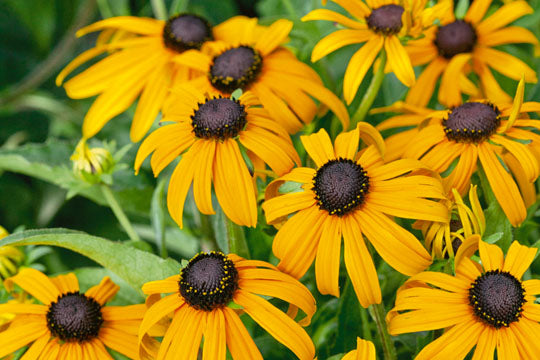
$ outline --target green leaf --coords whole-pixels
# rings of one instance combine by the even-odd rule
[[[360,335],[360,329],[358,325],[362,323],[359,308],[360,305],[357,299],[351,282],[347,280],[343,293],[340,298],[340,302],[337,313],[337,323],[338,321],[336,342],[333,348],[336,351],[344,352],[351,349],[355,348],[356,344],[356,337]]]
[[[167,258],[167,250],[165,240],[165,210],[163,201],[164,195],[164,190],[166,182],[163,178],[158,183],[155,189],[152,197],[151,208],[151,220],[152,226],[154,230],[156,242],[160,248],[160,252],[163,258]]]
[[[0,241],[0,245],[12,245],[16,246],[29,245],[45,245],[62,247],[84,255],[122,278],[134,289],[141,293],[141,288],[144,283],[155,280],[160,280],[178,273],[181,265],[173,259],[163,259],[153,254],[131,247],[119,242],[115,242],[81,232],[67,229],[57,228],[55,229],[47,229],[29,230],[6,237]]]

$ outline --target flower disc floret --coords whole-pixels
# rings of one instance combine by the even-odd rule
[[[196,15],[190,14],[179,14],[172,17],[167,21],[163,30],[163,38],[165,46],[178,52],[182,52],[191,49],[200,49],[205,41],[213,40],[211,27],[207,20]]]
[[[238,288],[238,273],[233,262],[227,256],[220,252],[212,252],[208,253],[200,253],[191,259],[187,266],[180,271],[179,289],[180,293],[187,303],[193,307],[199,310],[211,311],[217,308],[227,305],[232,299],[235,292]]]
[[[472,25],[465,21],[461,20],[457,20],[438,29],[434,42],[438,50],[440,55],[448,59],[449,59],[458,54],[472,52],[477,40],[477,35]]]
[[[349,159],[340,158],[336,160],[331,160],[318,169],[313,180],[314,184],[313,191],[315,192],[318,206],[333,215],[344,215],[362,204],[369,189],[369,178],[366,171],[360,165]]]
[[[245,89],[248,86],[256,79],[260,72],[262,67],[262,58],[258,51],[250,46],[239,46],[230,49],[214,57],[210,68],[209,77],[210,81],[215,88],[225,93],[230,93],[239,88]]]
[[[98,336],[99,331],[103,323],[103,319],[101,311],[101,305],[94,299],[78,292],[70,292],[58,297],[57,301],[50,304],[49,309],[46,316],[48,328],[52,335],[56,336],[64,341],[75,341],[82,342],[90,340]]]
[[[208,99],[204,104],[198,103],[199,108],[191,115],[193,131],[198,138],[208,139],[213,138],[217,140],[222,140],[238,136],[239,132],[243,130],[247,122],[247,114],[245,110],[245,106],[241,104],[237,99],[221,98]]]
[[[443,120],[442,124],[445,132],[448,139],[458,142],[469,142],[478,143],[487,139],[494,134],[496,130],[499,126],[501,121],[500,116],[500,112],[494,105],[475,102],[469,102],[455,108],[450,112],[448,118]]]
[[[521,316],[523,309],[522,307],[525,302],[525,291],[520,281],[508,272],[497,270],[493,270],[485,273],[478,277],[471,285],[469,292],[469,301],[474,310],[476,316],[497,329],[503,327],[508,327],[510,323],[518,320]]]
[[[366,21],[369,28],[374,31],[381,33],[385,35],[390,35],[399,33],[402,27],[402,15],[404,11],[404,7],[394,4],[385,5],[373,10],[370,15],[366,17]]]

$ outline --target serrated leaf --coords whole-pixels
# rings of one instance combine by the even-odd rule
[[[16,246],[29,245],[45,245],[62,247],[84,255],[122,278],[134,289],[142,294],[141,288],[144,283],[155,280],[160,280],[178,273],[181,265],[173,259],[163,259],[153,254],[131,247],[119,242],[115,242],[81,232],[67,229],[58,228],[56,229],[47,229],[29,230],[8,236],[0,241],[0,245],[12,245]]]

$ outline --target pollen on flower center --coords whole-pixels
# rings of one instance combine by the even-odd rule
[[[525,302],[524,289],[520,281],[509,273],[498,270],[493,270],[485,273],[478,277],[471,285],[469,292],[469,301],[474,310],[475,315],[487,323],[498,329],[504,326],[508,327],[510,323],[518,320],[521,316],[522,306]]]
[[[461,20],[457,20],[438,29],[434,43],[438,50],[440,55],[448,59],[449,59],[458,54],[463,53],[471,52],[476,44],[477,37],[476,32],[472,26],[472,25],[465,21]]]
[[[402,15],[405,9],[399,5],[391,4],[389,5],[385,5],[373,10],[369,16],[366,19],[368,27],[374,31],[382,33],[386,35],[390,35],[398,33],[402,27]]]
[[[236,137],[240,131],[244,128],[247,122],[246,117],[245,107],[237,100],[226,98],[209,99],[203,104],[199,104],[199,109],[195,111],[191,117],[193,130],[196,136],[200,138],[222,140]]]
[[[469,102],[457,107],[451,111],[447,119],[443,120],[442,124],[445,132],[448,139],[458,142],[472,142],[477,143],[485,140],[491,136],[496,130],[500,124],[500,111],[494,105],[475,102]]]
[[[215,57],[211,66],[209,74],[209,78],[213,86],[219,90],[226,93],[230,93],[239,88],[244,89],[254,81],[260,72],[262,67],[262,58],[256,50],[249,46],[240,46],[228,50]]]
[[[180,52],[190,49],[200,49],[204,42],[212,40],[212,32],[210,24],[204,18],[191,14],[179,14],[169,19],[166,23],[163,32],[163,38],[165,46],[173,50]]]
[[[238,287],[238,273],[233,262],[222,253],[213,251],[209,253],[200,253],[193,257],[186,267],[181,270],[180,274],[179,287],[180,293],[187,303],[198,310],[210,311],[218,307],[224,306],[232,300],[234,293]]]
[[[314,179],[314,185],[313,189],[320,208],[326,210],[331,214],[340,216],[349,212],[362,204],[369,189],[369,178],[366,171],[360,165],[349,159],[340,159],[336,160],[331,160],[318,169]]]
[[[97,337],[103,321],[101,310],[101,306],[95,299],[76,292],[65,294],[59,297],[56,302],[52,302],[46,315],[48,328],[53,335],[64,341],[74,341],[83,342]]]

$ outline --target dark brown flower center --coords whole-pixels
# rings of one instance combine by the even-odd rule
[[[402,27],[402,15],[404,11],[404,8],[398,5],[391,4],[389,5],[385,5],[373,10],[370,15],[366,18],[367,24],[370,29],[376,32],[382,33],[386,35],[390,35],[398,33]]]
[[[494,105],[475,102],[469,102],[455,108],[450,112],[448,118],[443,120],[442,124],[445,132],[448,139],[458,142],[472,142],[477,143],[488,139],[496,130],[500,124],[500,111]]]
[[[64,341],[74,341],[83,342],[97,337],[103,321],[101,310],[101,305],[93,298],[75,292],[65,294],[59,297],[56,302],[51,303],[47,315],[47,325],[52,335],[57,337]]]
[[[199,109],[195,111],[191,117],[193,130],[197,137],[207,139],[213,138],[217,140],[223,140],[227,138],[235,138],[241,130],[243,130],[247,122],[246,117],[245,106],[241,104],[237,99],[221,98],[208,99],[205,104],[199,104]]]
[[[256,50],[249,46],[240,46],[228,50],[219,55],[214,58],[210,69],[209,78],[213,86],[217,89],[225,93],[231,93],[238,88],[245,89],[254,81],[261,71],[262,65],[262,58]]]
[[[331,160],[318,169],[314,179],[314,185],[313,189],[320,208],[326,210],[331,214],[341,216],[349,212],[362,204],[369,189],[369,178],[366,171],[360,165],[349,159],[340,159],[336,160]]]
[[[522,306],[525,302],[524,289],[520,281],[509,273],[498,270],[493,270],[485,273],[478,277],[471,285],[469,292],[469,301],[474,310],[476,316],[497,329],[503,326],[508,327],[510,323],[517,321],[521,316]]]
[[[232,299],[234,294],[238,287],[238,273],[233,262],[222,253],[213,251],[209,253],[200,253],[191,259],[187,266],[181,270],[180,275],[179,287],[180,293],[189,305],[199,310],[210,311],[218,307],[226,306]]]
[[[211,26],[208,21],[201,17],[191,14],[179,14],[167,20],[163,32],[163,38],[165,46],[178,52],[182,52],[189,49],[200,49],[204,42],[209,41],[213,39]]]
[[[463,53],[471,52],[476,44],[477,38],[476,32],[472,26],[472,25],[465,21],[461,20],[457,20],[438,29],[434,43],[438,50],[440,55],[448,59],[449,59],[458,54]]]

